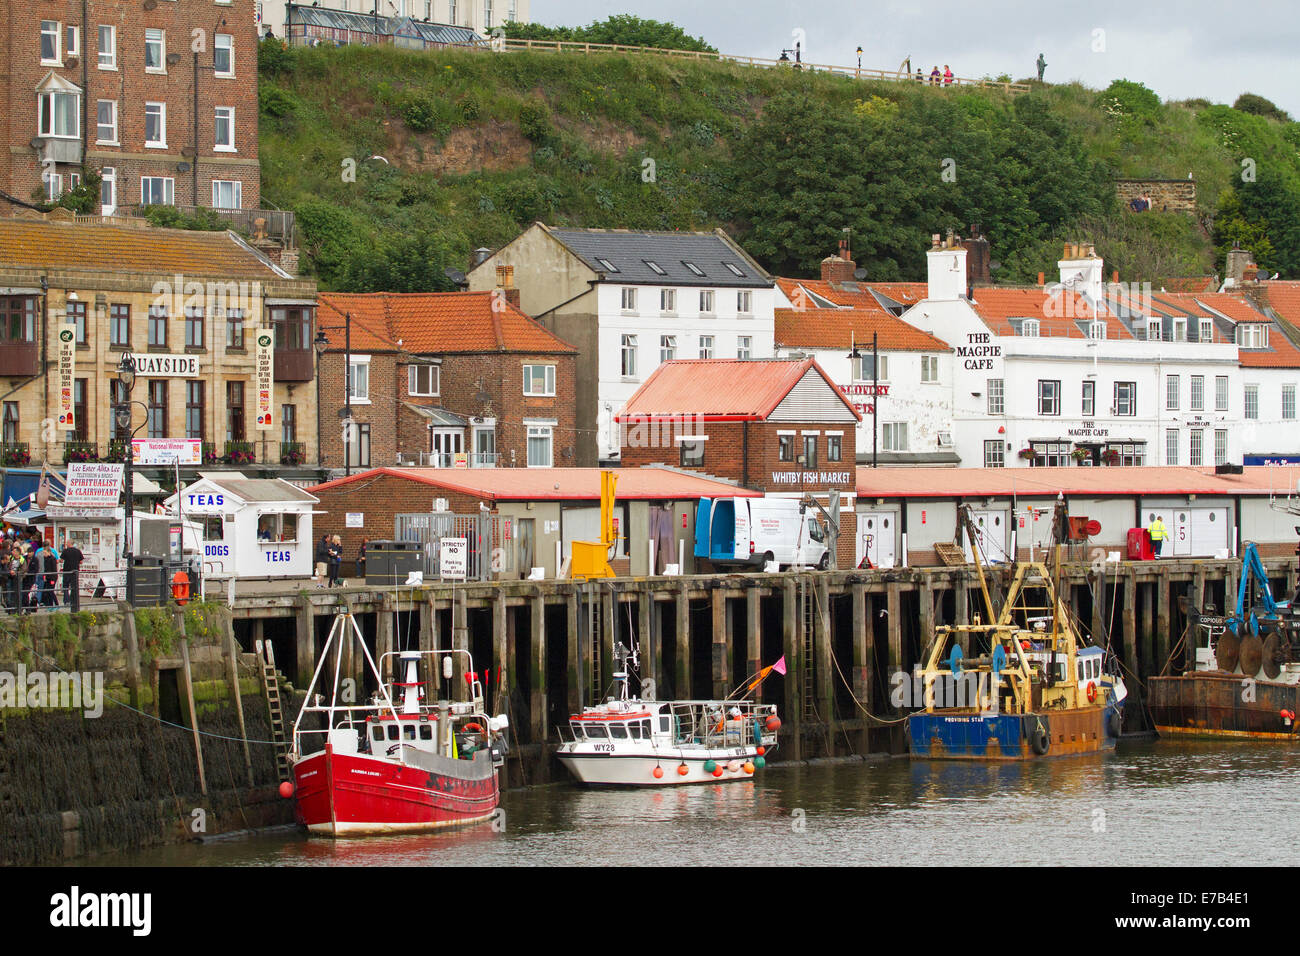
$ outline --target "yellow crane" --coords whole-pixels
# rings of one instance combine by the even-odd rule
[[[600,526],[601,540],[596,542],[576,541],[572,542],[570,575],[571,579],[582,579],[614,577],[614,572],[609,562],[615,550],[618,537],[615,533],[614,520],[615,489],[617,477],[611,470],[602,470],[600,474],[601,482],[600,505]]]

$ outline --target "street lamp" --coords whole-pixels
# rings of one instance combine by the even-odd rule
[[[878,438],[878,430],[877,423],[878,419],[877,410],[879,395],[878,366],[878,334],[873,332],[872,341],[873,375],[871,398],[871,410],[873,430],[872,451],[872,468],[877,467]],[[860,360],[862,356],[858,346],[854,343],[849,357],[851,361]]]
[[[320,407],[321,409],[321,387],[320,364],[321,358],[328,346],[328,339],[323,330],[318,329],[317,333],[313,341],[316,367],[316,403],[317,425],[317,444],[318,466],[323,465],[323,452]]]
[[[127,601],[134,604],[134,588],[130,570],[132,552],[133,498],[133,453],[132,438],[148,421],[148,406],[130,399],[137,375],[137,366],[133,354],[124,351],[117,369],[117,379],[125,394],[125,401],[115,404],[113,409],[114,419],[119,431],[129,431],[124,446],[124,473],[125,489],[123,543],[122,557],[126,567]],[[132,407],[139,403],[145,408],[146,416],[142,424],[131,431]]]
[[[863,48],[859,45],[856,50],[857,57],[858,63],[858,72],[860,75],[861,69],[861,59],[862,61]]]

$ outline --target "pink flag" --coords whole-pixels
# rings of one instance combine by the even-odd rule
[[[778,673],[784,676],[787,672],[784,654],[771,668]]]

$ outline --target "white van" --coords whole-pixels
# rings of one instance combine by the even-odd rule
[[[695,555],[719,565],[747,565],[761,568],[768,562],[775,561],[779,566],[804,565],[825,569],[829,564],[830,555],[825,531],[816,519],[815,510],[794,499],[761,497],[729,497],[715,499],[701,498],[697,509]]]

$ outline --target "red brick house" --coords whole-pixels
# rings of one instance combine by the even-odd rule
[[[523,313],[503,294],[495,292],[327,294],[320,296],[320,326],[329,342],[321,357],[322,419],[328,432],[322,436],[323,463],[326,468],[365,468],[405,463],[452,467],[554,467],[574,461],[574,402],[575,350]],[[344,361],[349,325],[351,329],[352,426],[345,425]]]
[[[259,204],[257,29],[254,0],[208,3],[144,2],[137,0],[0,0],[0,190],[26,203],[39,194],[51,199],[78,184],[88,168],[102,173],[101,214],[149,203],[254,210]],[[21,208],[0,200],[0,216]]]

